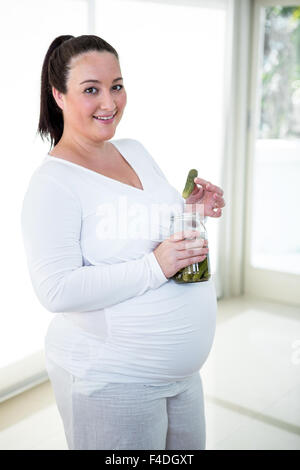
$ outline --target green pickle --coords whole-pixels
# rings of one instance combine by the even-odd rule
[[[200,279],[201,277],[199,272],[198,272],[194,274],[193,277],[192,282],[196,282],[200,281]]]
[[[185,187],[182,194],[183,198],[187,199],[193,191],[195,186],[194,179],[195,178],[198,176],[198,171],[195,169],[191,169],[188,174],[186,182]]]
[[[191,275],[186,271],[185,271],[182,276],[183,281],[186,282],[190,282],[191,278]]]
[[[207,258],[204,259],[206,260],[204,260],[200,263],[198,263],[199,269],[199,270],[198,274],[200,279],[202,278],[204,273],[207,269]]]
[[[209,272],[208,265],[208,254],[207,256],[203,261],[199,263],[196,263],[192,266],[197,266],[197,271],[195,272],[190,272],[189,270],[190,266],[187,267],[182,269],[175,274],[172,278],[175,282],[180,283],[187,283],[200,282],[207,281],[211,276]]]

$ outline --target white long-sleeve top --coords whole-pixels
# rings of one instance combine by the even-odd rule
[[[110,141],[139,176],[143,190],[118,181],[63,159],[47,155],[32,176],[23,203],[21,219],[24,244],[33,288],[42,305],[55,314],[49,326],[45,342],[46,356],[76,376],[94,382],[149,382],[154,384],[184,378],[199,369],[209,353],[215,331],[216,297],[213,281],[182,285],[166,278],[153,252],[157,245],[170,235],[170,214],[183,212],[184,200],[176,189],[170,184],[153,158],[139,141],[132,139],[120,139]]]

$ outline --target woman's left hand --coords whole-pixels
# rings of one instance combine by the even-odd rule
[[[225,202],[223,198],[224,193],[222,189],[201,178],[196,177],[194,180],[195,186],[194,190],[186,200],[185,203],[188,204],[204,204],[204,216],[208,216],[216,218],[222,216],[222,209],[225,205]],[[200,186],[199,188],[198,183]]]

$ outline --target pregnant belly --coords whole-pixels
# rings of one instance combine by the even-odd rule
[[[210,281],[201,283],[178,285],[172,280],[157,289],[148,291],[144,294],[107,309],[106,316],[108,324],[108,339],[105,344],[106,351],[102,359],[111,360],[110,367],[117,366],[121,371],[128,370],[136,376],[157,380],[174,380],[183,378],[199,370],[204,363],[211,349],[215,332],[217,304],[214,283]]]
[[[54,317],[48,328],[45,344],[46,356],[75,376],[93,382],[130,382],[156,384],[181,380],[199,370],[207,358],[212,346],[215,332],[217,305],[215,289],[213,280],[201,283],[180,285],[171,280],[157,289],[148,291],[144,294],[115,305],[104,310],[74,314],[59,314]]]

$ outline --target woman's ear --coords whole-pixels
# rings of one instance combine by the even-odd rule
[[[62,110],[64,109],[63,94],[56,89],[56,88],[52,86],[52,94],[59,108]]]

